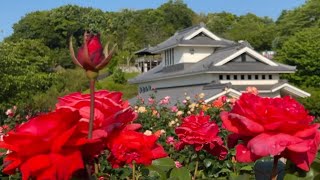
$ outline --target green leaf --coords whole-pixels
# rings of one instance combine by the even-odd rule
[[[293,174],[286,174],[284,178],[284,180],[295,180],[299,179],[299,177]]]
[[[241,167],[240,171],[241,170],[248,171],[252,171],[253,170],[252,166],[248,165],[247,166]]]
[[[175,167],[175,163],[174,162],[171,158],[167,157],[165,158],[163,158],[155,160],[152,163],[152,165],[145,167],[148,168],[150,171],[150,175],[156,174],[155,173],[159,175],[161,180],[165,180],[167,179],[166,174],[169,170]]]
[[[206,168],[210,167],[212,164],[212,160],[210,159],[204,159],[204,161],[203,162]]]
[[[151,166],[154,166],[162,170],[163,171],[168,171],[174,167],[175,167],[175,162],[169,157],[164,158],[158,159],[153,161]]]
[[[230,173],[230,175],[229,179],[232,180],[245,180],[252,179],[252,177],[248,174],[244,174],[238,175],[234,173]]]
[[[183,180],[191,180],[191,176],[189,170],[187,168],[183,167],[179,168],[175,168],[171,171],[170,175],[170,179]]]
[[[222,173],[231,173],[232,171],[226,168],[224,168],[222,169],[214,175],[217,177],[220,177],[218,176]]]
[[[160,180],[165,180],[167,179],[166,174],[166,173],[156,166],[151,165],[147,167],[150,171],[149,176],[155,176],[156,173],[160,178]]]

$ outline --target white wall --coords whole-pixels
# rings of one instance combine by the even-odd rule
[[[180,47],[176,47],[174,51],[175,53],[174,60],[175,58],[175,64],[178,63],[192,63],[197,62],[203,59],[208,56],[214,52],[214,48],[210,47],[186,47],[178,46]],[[193,48],[194,50],[194,54],[191,54],[189,50]]]

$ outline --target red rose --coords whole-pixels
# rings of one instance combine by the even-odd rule
[[[147,136],[142,133],[130,130],[122,130],[119,134],[115,134],[109,138],[108,145],[111,154],[108,159],[114,168],[122,167],[123,165],[127,164],[131,165],[134,161],[137,164],[150,165],[154,159],[162,158],[167,156],[162,146],[156,143],[158,137],[154,135]]]
[[[95,35],[95,34],[85,32],[84,35],[84,41],[83,46],[79,48],[78,53],[76,58],[75,55],[73,48],[72,41],[70,41],[70,52],[74,63],[79,66],[87,70],[97,71],[101,69],[108,64],[111,58],[113,53],[113,48],[109,54],[108,49],[108,47],[105,48],[105,52],[101,44],[99,34]]]
[[[100,141],[93,150],[97,151],[95,153],[90,147],[87,152],[93,155],[98,153],[105,147],[101,146],[98,148],[99,144],[115,131],[121,131],[125,126],[133,121],[137,118],[137,113],[134,112],[127,101],[122,101],[122,92],[110,92],[103,90],[95,92],[95,115],[93,133],[93,141],[98,140]],[[65,106],[74,108],[80,111],[81,118],[81,131],[87,134],[88,130],[90,113],[90,94],[72,93],[72,94],[61,97],[56,105],[57,109],[65,107]]]
[[[126,124],[130,123],[136,119],[137,115],[129,105],[128,101],[122,101],[122,92],[111,92],[104,90],[95,92],[95,109],[94,130],[94,134],[99,135],[97,134],[104,133],[104,137],[111,133],[115,130],[120,130],[125,127]],[[74,108],[79,110],[82,120],[81,121],[88,125],[90,114],[90,94],[73,93],[60,98],[56,105],[57,109],[66,106]],[[83,129],[87,132],[87,127]],[[103,130],[104,132],[100,131]]]
[[[175,129],[175,131],[180,141],[175,145],[178,150],[182,149],[186,145],[190,145],[194,146],[195,150],[198,151],[204,149],[213,155],[218,156],[220,160],[225,158],[227,154],[227,150],[223,143],[222,139],[218,135],[219,129],[217,125],[212,121],[210,121],[210,116],[205,116],[202,111],[199,115],[191,115],[183,119],[183,121],[181,125]]]
[[[233,133],[229,139],[233,142],[228,142],[231,146],[236,144],[238,139],[242,139],[243,143],[236,146],[236,156],[238,161],[243,162],[251,162],[265,156],[275,156],[279,155],[289,159],[299,167],[304,170],[309,170],[310,166],[316,155],[320,140],[319,124],[312,124],[314,117],[308,115],[308,113],[301,104],[289,97],[279,98],[263,98],[253,94],[244,93],[236,103],[230,112],[222,112],[221,117],[224,127]]]
[[[70,179],[73,173],[78,170],[84,168],[81,153],[78,149],[81,149],[79,147],[87,143],[85,134],[77,133],[80,117],[79,112],[69,108],[62,108],[53,112],[33,118],[25,123],[18,126],[3,137],[3,141],[0,143],[0,147],[10,150],[10,152],[4,159],[4,167],[3,172],[9,174],[13,174],[18,167],[22,173],[22,179],[27,180],[31,177],[39,179],[57,179],[65,180]]]

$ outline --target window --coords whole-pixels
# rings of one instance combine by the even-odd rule
[[[174,64],[174,50],[172,47],[171,49],[165,50],[165,66],[169,66]]]
[[[272,79],[272,75],[269,75],[269,79]]]
[[[233,75],[233,79],[236,80],[237,80],[237,75]]]
[[[246,54],[242,54],[241,57],[241,62],[246,62]]]
[[[252,76],[250,75],[248,75],[248,79],[251,80],[252,78]]]
[[[259,75],[255,75],[255,79],[258,80],[259,79]]]
[[[245,76],[243,75],[241,75],[241,80],[244,80],[245,78]]]
[[[262,75],[262,79],[266,79],[265,75]]]
[[[219,75],[219,80],[223,80],[223,75]]]
[[[226,79],[229,80],[230,80],[230,75],[227,75]]]

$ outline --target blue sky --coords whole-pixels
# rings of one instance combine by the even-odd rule
[[[68,4],[75,4],[81,6],[99,8],[105,11],[116,11],[127,8],[132,9],[157,8],[168,0],[94,0],[18,0],[3,0],[0,7],[0,40],[8,36],[12,33],[12,25],[17,22],[27,13],[39,10],[47,10]],[[268,16],[275,19],[279,16],[282,10],[287,9],[292,9],[304,3],[306,0],[183,0],[187,5],[197,13],[202,12],[206,13],[211,12],[218,12],[225,11],[240,15],[250,12],[260,16]]]

